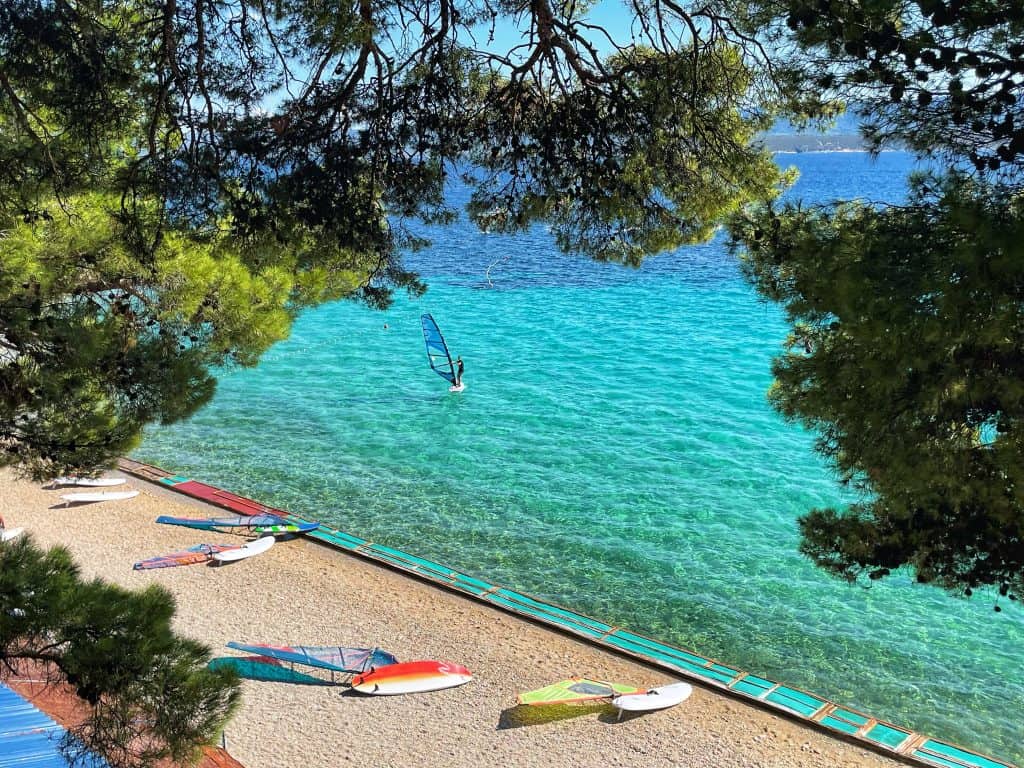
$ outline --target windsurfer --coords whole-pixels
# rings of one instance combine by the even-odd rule
[[[421,315],[421,321],[428,360],[433,371],[443,378],[451,385],[449,390],[456,391],[461,391],[462,387],[461,383],[464,366],[461,356],[455,361],[451,358],[450,353],[439,328],[430,313]]]

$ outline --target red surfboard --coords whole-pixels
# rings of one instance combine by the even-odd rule
[[[358,675],[353,679],[352,688],[362,693],[373,695],[391,695],[431,691],[463,685],[472,679],[472,674],[463,666],[450,662],[425,660],[400,663],[379,667],[369,672]]]

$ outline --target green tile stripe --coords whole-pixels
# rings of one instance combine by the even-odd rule
[[[729,684],[729,687],[733,690],[759,699],[765,695],[775,684],[771,681],[766,680],[752,675],[747,675]]]
[[[608,624],[531,596],[477,579],[437,563],[321,525],[318,529],[304,535],[351,554],[405,572],[515,614],[571,633],[589,641],[700,682],[814,727],[852,740],[903,761],[938,768],[1016,768],[1010,764],[944,742],[938,741],[846,708],[810,693],[762,678],[702,656]],[[119,463],[120,470],[145,479],[165,484],[183,494],[188,492],[174,487],[188,479],[135,461],[122,459]],[[287,512],[287,519],[305,520]]]
[[[809,718],[829,703],[825,700],[792,688],[781,686],[765,696],[763,699],[804,717]]]
[[[510,606],[515,610],[536,616],[567,629],[593,637],[600,637],[616,630],[613,626],[560,607],[500,586],[485,597],[490,602]]]
[[[857,734],[858,726],[843,720],[837,719],[830,715],[820,719],[819,722],[827,727],[849,735]]]
[[[948,768],[963,768],[966,766],[975,766],[976,762],[963,762],[956,760],[946,758],[941,754],[937,754],[926,753],[916,749],[912,754],[917,757],[931,763]],[[992,765],[1001,766],[997,762]]]
[[[964,768],[964,766],[981,766],[981,768],[1004,768],[1005,764],[942,742],[929,739],[914,751],[914,755],[922,759],[933,761],[937,764],[957,768]]]
[[[876,743],[888,747],[894,750],[907,740],[909,736],[914,735],[910,731],[888,724],[879,722],[864,733],[864,738]]]
[[[852,710],[847,710],[838,706],[831,714],[831,716],[850,722],[858,727],[866,725],[871,719],[862,713]]]
[[[354,550],[364,545],[368,542],[340,531],[325,529],[322,525],[321,528],[307,534],[312,537],[346,550]]]

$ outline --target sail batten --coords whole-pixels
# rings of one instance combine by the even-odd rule
[[[422,314],[421,322],[428,360],[432,369],[454,386],[456,380],[455,367],[444,339],[436,322],[430,314]]]

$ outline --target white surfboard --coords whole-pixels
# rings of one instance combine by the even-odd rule
[[[628,694],[614,697],[611,703],[621,711],[649,711],[667,708],[678,704],[686,700],[692,693],[692,686],[684,681],[650,689],[646,693]]]
[[[274,536],[264,536],[242,546],[238,549],[229,550],[212,554],[213,559],[219,562],[230,562],[246,558],[267,551],[275,542]]]
[[[462,392],[465,388],[465,383],[463,382],[458,385],[453,385],[449,387],[449,392]]]
[[[140,491],[134,490],[127,491],[89,492],[81,492],[62,494],[60,497],[69,503],[79,503],[111,501],[129,499],[138,495]]]
[[[114,478],[91,478],[69,477],[59,477],[52,481],[54,485],[89,487],[111,487],[120,485],[125,483],[126,479]]]
[[[19,527],[17,528],[4,528],[0,529],[0,541],[9,541],[14,539],[21,535],[24,531],[24,528]]]

